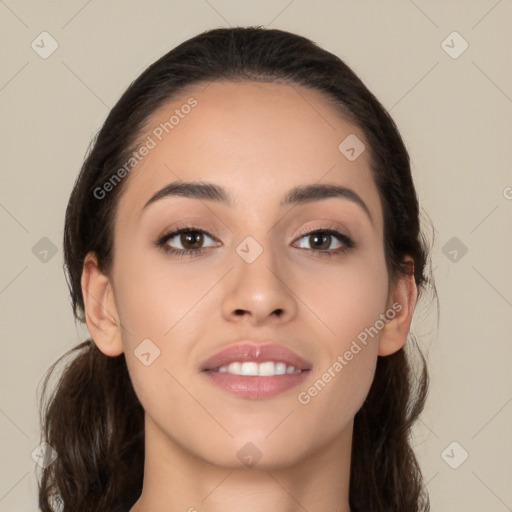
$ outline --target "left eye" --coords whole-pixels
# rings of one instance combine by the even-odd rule
[[[325,231],[315,231],[302,236],[301,238],[308,242],[311,246],[311,241],[313,241],[313,247],[305,247],[302,245],[300,246],[304,249],[310,249],[320,251],[325,251],[329,249],[335,250],[342,246],[342,245],[339,241],[341,233],[335,234],[331,232]],[[331,243],[333,239],[338,239],[338,247],[329,247]]]
[[[164,246],[165,249],[174,252],[191,252],[200,251],[204,248],[203,245],[205,237],[211,240],[213,239],[204,231],[197,229],[185,228],[166,234],[158,241],[158,244]],[[180,247],[176,248],[170,247],[169,241],[176,238]]]
[[[318,230],[307,233],[301,236],[310,246],[310,247],[304,247],[304,245],[300,245],[300,247],[312,250],[323,251],[331,250],[333,253],[344,247],[348,248],[352,246],[351,240],[344,234],[335,230],[328,229],[330,230]],[[332,240],[334,239],[338,241],[338,247],[331,247]],[[314,246],[311,247],[311,242]]]

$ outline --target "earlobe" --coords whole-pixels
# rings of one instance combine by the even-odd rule
[[[386,316],[393,317],[385,325],[381,332],[379,343],[378,356],[387,356],[397,351],[405,345],[410,328],[413,314],[417,298],[417,287],[415,282],[414,273],[406,275],[401,274],[398,279],[391,295]]]
[[[82,272],[81,283],[87,326],[90,334],[98,348],[106,355],[111,356],[119,356],[123,351],[120,329],[120,325],[113,294],[113,290],[109,278],[100,270],[95,253],[90,252],[85,256]]]

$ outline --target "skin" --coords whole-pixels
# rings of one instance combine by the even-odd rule
[[[153,114],[146,136],[193,95],[199,104],[134,168],[124,184],[114,223],[114,264],[108,276],[99,269],[93,252],[87,255],[81,279],[89,331],[101,351],[110,357],[124,353],[135,390],[145,410],[146,452],[143,493],[130,512],[207,511],[280,511],[312,510],[349,511],[348,496],[353,420],[371,386],[378,354],[386,357],[405,344],[417,295],[413,277],[400,276],[395,287],[390,289],[384,256],[382,207],[369,165],[368,150],[351,162],[337,148],[350,133],[365,141],[360,129],[341,118],[321,94],[295,85],[247,82],[216,82],[191,89]],[[218,350],[243,339],[279,342],[313,363],[313,369],[304,384],[269,399],[253,400],[236,397],[210,384],[199,371],[200,364]],[[349,347],[358,334],[374,324],[397,301],[403,308],[306,406],[298,402],[298,393],[308,389]],[[238,203],[233,207],[195,198],[169,197],[157,201],[140,214],[144,203],[166,184],[179,179],[208,181],[226,187]],[[368,206],[372,221],[358,204],[338,197],[280,209],[279,202],[293,186],[328,182],[353,189]],[[153,244],[162,235],[186,220],[205,231],[204,253],[198,257],[169,255]],[[311,231],[333,225],[351,236],[357,246],[331,258],[318,256],[310,236],[298,234],[300,229]],[[147,337],[160,349],[160,356],[147,367],[133,354],[136,347]],[[264,249],[261,255],[249,265],[235,249],[249,235]],[[254,467],[244,466],[236,453],[250,441],[262,455]],[[343,244],[333,237],[324,247],[331,251]],[[166,242],[179,249],[183,247],[178,236]]]

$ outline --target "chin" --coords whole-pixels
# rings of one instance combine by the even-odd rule
[[[246,435],[227,440],[223,443],[211,439],[209,445],[205,451],[198,453],[204,460],[213,465],[224,469],[235,470],[245,469],[250,470],[274,470],[286,468],[295,464],[307,456],[307,450],[303,443],[289,437],[285,438],[274,433],[270,437],[275,435],[274,439],[266,438],[267,434],[261,435]],[[304,453],[298,451],[296,446],[301,446]],[[211,452],[212,445],[216,451]]]

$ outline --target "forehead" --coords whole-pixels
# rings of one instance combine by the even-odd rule
[[[357,137],[362,143],[365,137],[359,127],[345,120],[322,93],[295,84],[243,81],[239,82],[213,82],[192,87],[161,107],[149,118],[140,142],[150,148],[131,171],[119,203],[117,217],[135,221],[145,203],[157,190],[174,181],[207,181],[221,184],[230,191],[240,205],[252,205],[251,211],[267,210],[270,203],[279,204],[284,194],[295,185],[319,182],[335,183],[355,189],[359,195],[365,195],[374,216],[379,217],[379,203],[370,168],[368,151],[364,151],[356,160],[350,162],[338,147],[348,137]]]

